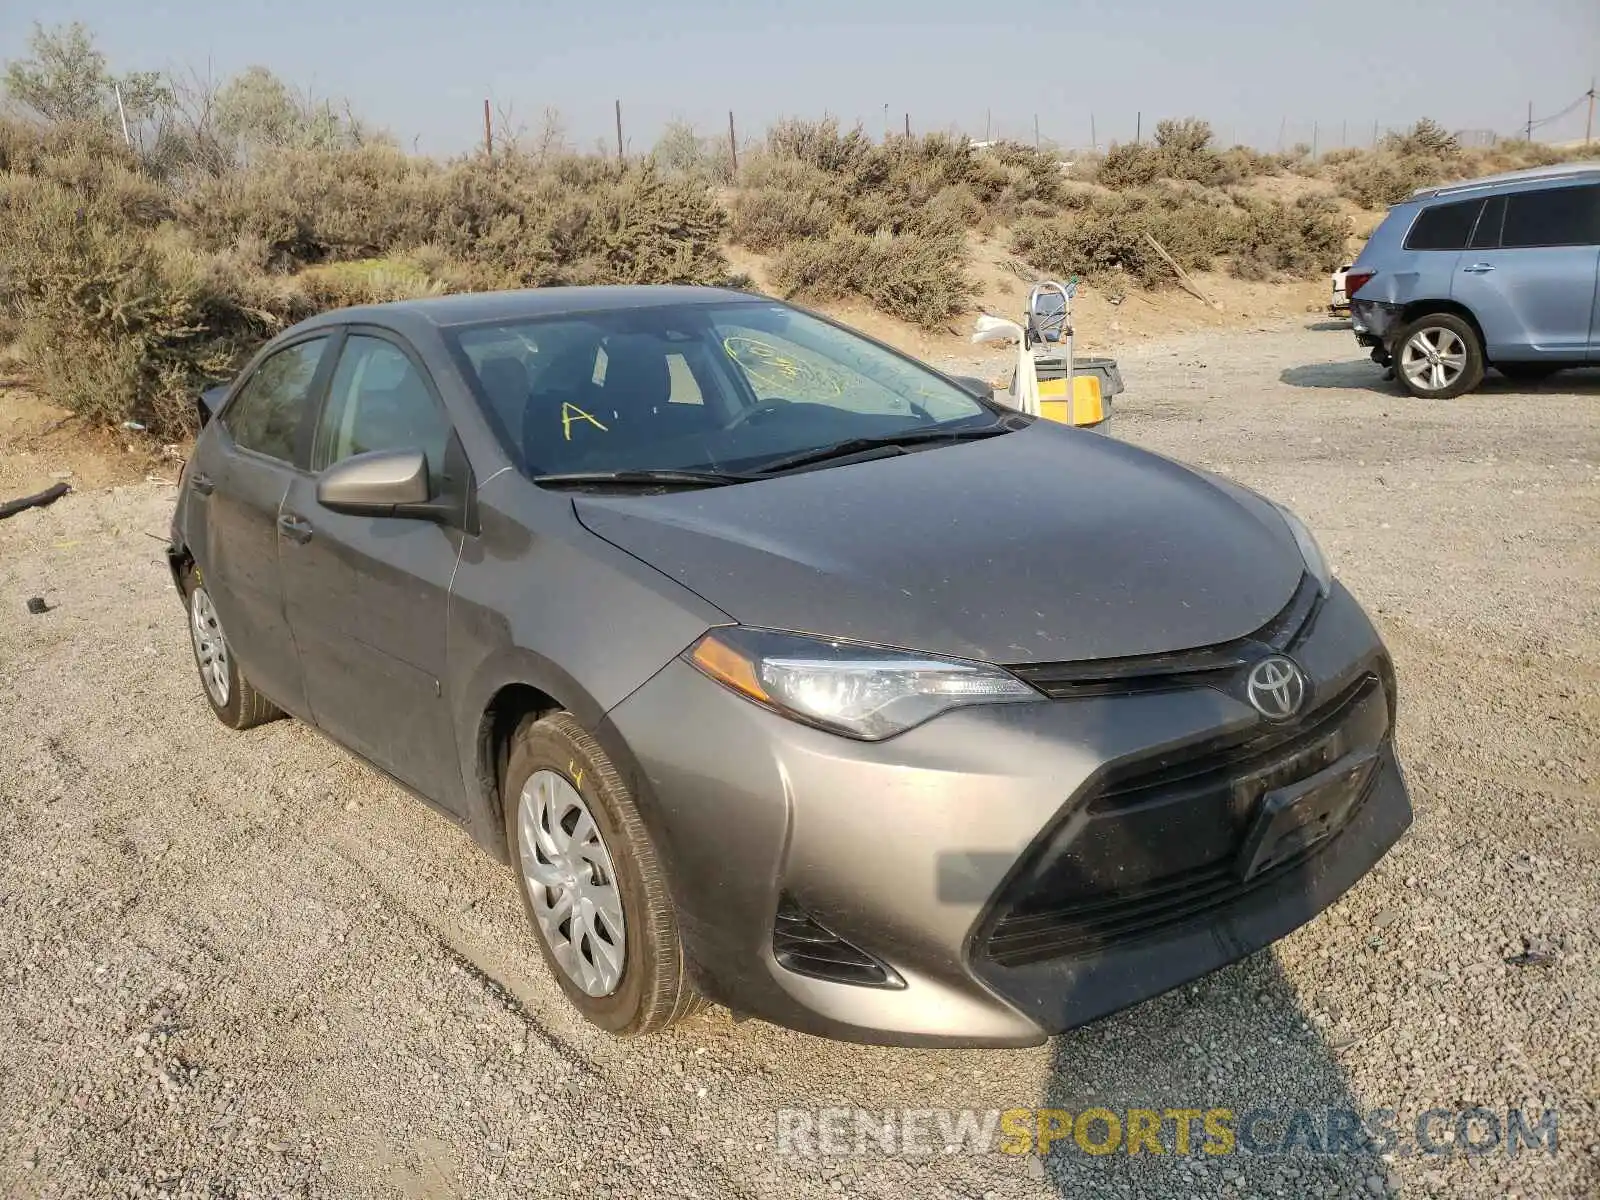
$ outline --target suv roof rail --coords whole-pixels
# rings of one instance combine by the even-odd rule
[[[1600,175],[1600,159],[1588,159],[1548,166],[1528,168],[1480,177],[1475,179],[1432,185],[1414,190],[1409,198],[1415,200],[1508,183],[1531,182],[1589,175]]]

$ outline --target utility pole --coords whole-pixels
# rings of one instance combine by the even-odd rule
[[[888,111],[889,107],[886,102],[883,106],[883,140],[886,145],[888,141]]]
[[[1528,113],[1525,140],[1531,143],[1532,139],[1533,121],[1533,103],[1530,99],[1528,106]]]
[[[1372,148],[1375,149],[1378,141],[1379,123],[1376,118],[1373,125],[1372,144]]]
[[[906,113],[904,119],[905,138],[909,139],[911,135],[909,120],[909,113]]]
[[[992,142],[992,110],[986,109],[985,138],[985,142]]]
[[[1585,143],[1586,147],[1590,144],[1595,110],[1596,93],[1595,78],[1591,77],[1591,86],[1587,93],[1588,105],[1588,112],[1586,122]]]
[[[1136,137],[1135,141],[1137,146],[1142,143],[1142,110],[1136,113]]]
[[[1340,149],[1346,148],[1347,143],[1347,119],[1341,121],[1341,130]]]
[[[1317,153],[1319,126],[1315,120],[1313,126],[1313,135],[1311,145],[1311,160],[1316,161]]]
[[[738,154],[733,110],[729,110],[728,117],[728,128],[730,155],[733,170],[736,175],[738,171]]]
[[[1035,139],[1035,145],[1037,151],[1041,146],[1040,137],[1038,115],[1034,114],[1033,119]]]
[[[484,139],[486,154],[491,157],[493,153],[491,109],[489,99],[485,98],[483,107]]]
[[[620,99],[616,99],[615,104],[616,130],[618,157],[619,164],[624,158],[624,147]]]

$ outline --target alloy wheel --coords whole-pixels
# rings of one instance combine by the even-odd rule
[[[204,686],[213,703],[219,708],[226,708],[230,696],[228,647],[217,613],[204,587],[196,586],[191,595],[191,632],[195,654]]]
[[[1451,329],[1440,326],[1427,326],[1416,331],[1406,342],[1400,356],[1400,369],[1418,390],[1434,392],[1445,390],[1461,376],[1467,365],[1467,348],[1462,338]]]
[[[626,931],[621,897],[612,860],[591,811],[574,785],[556,771],[538,770],[528,778],[519,796],[517,824],[520,865],[537,924],[557,963],[582,991],[595,998],[609,995],[618,988],[626,963]]]

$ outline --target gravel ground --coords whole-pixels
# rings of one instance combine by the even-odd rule
[[[711,1012],[649,1043],[618,1043],[577,1021],[539,960],[510,879],[452,827],[293,721],[229,734],[206,711],[160,551],[173,491],[154,484],[82,493],[0,524],[0,1192],[7,1196],[900,1196],[1593,1196],[1600,1192],[1600,817],[1600,558],[1600,372],[1561,377],[1532,392],[1494,381],[1480,394],[1438,406],[1407,400],[1379,380],[1344,330],[1314,327],[1199,337],[1126,352],[1116,435],[1225,472],[1295,505],[1378,623],[1396,656],[1402,688],[1401,740],[1418,814],[1412,833],[1338,905],[1267,952],[1136,1009],[1032,1051],[937,1052],[845,1047]],[[990,1154],[800,1157],[775,1154],[776,1110],[828,1106],[997,1109],[1101,1106],[1398,1109],[1401,1129],[1425,1109],[1559,1107],[1559,1150],[1494,1153],[1091,1157],[1067,1145],[1046,1159]],[[38,593],[57,607],[32,617],[23,605]]]

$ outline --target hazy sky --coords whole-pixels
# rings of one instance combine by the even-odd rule
[[[524,0],[283,0],[231,6],[226,0],[0,0],[0,59],[24,55],[33,20],[88,22],[115,69],[207,66],[218,76],[263,63],[297,86],[351,101],[360,114],[428,153],[462,151],[480,137],[484,97],[534,128],[547,105],[559,109],[571,140],[584,146],[614,135],[612,101],[620,98],[630,151],[647,150],[666,121],[681,117],[705,132],[723,131],[731,108],[744,136],[782,115],[834,115],[877,132],[910,116],[914,132],[948,127],[1032,139],[1035,112],[1044,136],[1068,145],[1088,144],[1092,112],[1099,141],[1132,139],[1140,109],[1147,135],[1158,117],[1195,114],[1210,119],[1219,137],[1273,149],[1281,139],[1310,142],[1315,121],[1321,148],[1370,141],[1374,121],[1399,127],[1428,114],[1455,128],[1492,128],[1505,134],[1521,126],[1531,99],[1537,120],[1577,100],[1600,70],[1600,0],[1070,0],[1005,6],[971,0],[680,0],[675,4],[612,0],[590,5]],[[1584,135],[1581,108],[1535,133],[1552,141]]]

